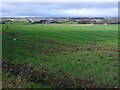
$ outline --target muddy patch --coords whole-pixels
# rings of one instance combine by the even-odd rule
[[[41,83],[45,85],[51,85],[52,87],[59,88],[70,88],[72,87],[83,88],[87,87],[85,88],[99,88],[97,87],[101,88],[108,87],[108,85],[100,84],[102,85],[100,85],[96,83],[92,80],[91,81],[89,80],[85,80],[78,78],[71,78],[71,76],[67,73],[61,72],[63,73],[54,75],[47,70],[48,69],[44,69],[37,71],[33,69],[33,68],[29,66],[25,63],[26,64],[13,64],[13,63],[9,61],[4,61],[3,59],[2,64],[2,68],[3,72],[12,74],[13,75],[18,76],[22,78],[24,78],[28,81],[34,82],[37,83]]]

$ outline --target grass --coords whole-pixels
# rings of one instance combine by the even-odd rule
[[[18,21],[6,21],[2,23],[13,25],[30,25],[31,23],[32,22],[28,22]]]
[[[76,78],[81,78],[87,80],[91,80],[92,78],[95,82],[99,83],[108,84],[110,87],[119,85],[118,84],[118,53],[116,52],[118,45],[118,32],[117,25],[111,25],[103,26],[105,25],[87,26],[73,26],[61,24],[61,25],[52,24],[44,25],[45,24],[39,25],[12,25],[8,24],[8,29],[3,24],[3,59],[8,60],[10,60],[17,64],[18,63],[24,63],[26,62],[31,66],[38,70],[43,66],[48,68],[48,70],[54,74],[59,74],[61,70],[71,75],[71,77]]]

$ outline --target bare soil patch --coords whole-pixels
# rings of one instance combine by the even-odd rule
[[[85,80],[78,78],[70,78],[72,77],[68,74],[63,72],[60,73],[62,74],[54,75],[49,71],[45,69],[38,71],[34,70],[33,68],[28,66],[25,62],[25,64],[15,64],[9,61],[4,61],[3,59],[2,64],[3,64],[2,67],[3,72],[12,74],[13,75],[18,76],[22,78],[24,78],[28,81],[34,82],[37,83],[41,83],[45,85],[51,85],[52,87],[59,88],[69,88],[73,87],[82,88],[84,87],[85,89],[85,87],[90,88],[104,88],[109,86],[102,84],[100,85],[94,82],[94,80]]]

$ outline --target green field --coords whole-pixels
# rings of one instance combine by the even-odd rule
[[[3,37],[3,60],[12,62],[15,64],[22,64],[27,63],[29,66],[34,68],[34,70],[39,70],[48,69],[46,70],[54,75],[61,75],[63,72],[68,74],[72,79],[79,78],[84,80],[93,81],[99,85],[103,85],[104,84],[108,86],[106,87],[117,87],[118,85],[118,32],[118,25],[106,25],[108,26],[103,25],[83,26],[76,25],[58,24],[44,24],[32,25],[34,24],[28,25],[14,25],[8,24],[8,29],[4,24],[3,27],[3,31],[2,29]],[[47,86],[51,87],[51,84],[49,84],[39,83],[41,87],[42,85],[47,87]],[[81,87],[90,87],[92,86],[82,85],[81,83]],[[34,87],[39,84],[38,83],[34,83],[34,85],[32,87],[36,88]],[[13,77],[15,76],[10,76]]]

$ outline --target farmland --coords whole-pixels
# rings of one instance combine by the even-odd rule
[[[4,24],[2,25],[3,29],[2,28],[3,38],[3,62],[4,60],[3,67],[3,86],[6,87],[4,84],[5,84],[4,79],[5,81],[7,77],[8,82],[10,82],[9,79],[15,81],[18,77],[19,76],[24,78],[25,79],[25,85],[22,86],[25,87],[34,87],[32,88],[41,87],[118,87],[118,30],[117,25],[92,25],[94,26],[86,25],[88,26],[83,25],[79,25],[57,24],[37,24],[21,25],[17,25],[11,24],[7,23],[8,28]],[[29,70],[35,71],[32,74],[37,73],[44,72],[45,76],[45,77],[36,74],[34,74],[38,76],[38,78],[31,79],[32,77],[30,76],[28,68],[33,68]],[[20,70],[25,70],[22,73],[21,75]],[[9,71],[12,69],[7,69],[12,67],[13,71]],[[16,85],[11,85],[12,88]],[[18,69],[16,68],[21,68],[23,69]],[[42,78],[39,80],[37,79]],[[6,86],[9,87],[11,86]]]

